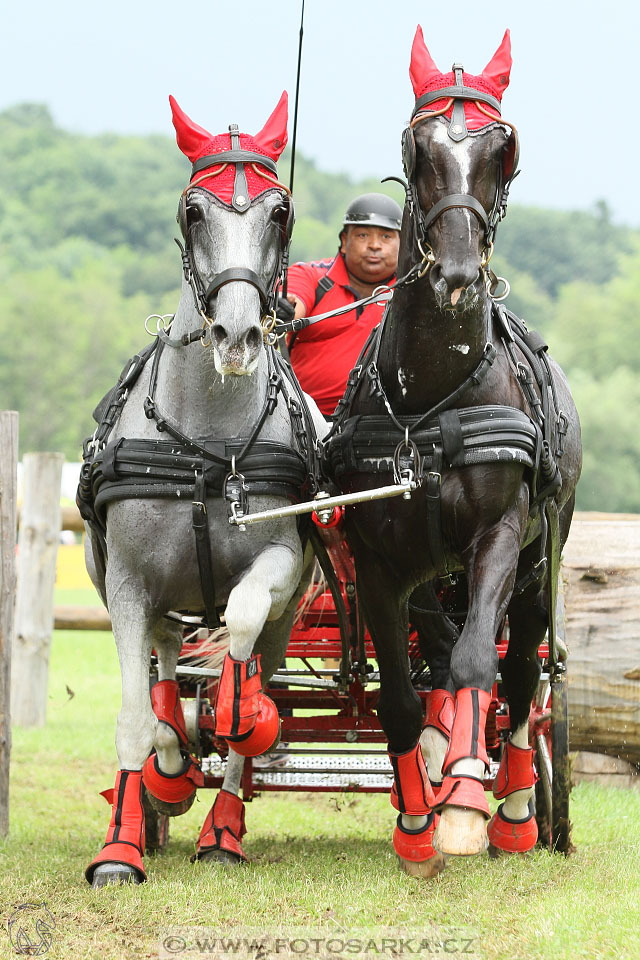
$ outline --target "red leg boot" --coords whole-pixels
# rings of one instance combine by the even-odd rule
[[[112,806],[112,815],[103,849],[85,871],[86,880],[95,887],[100,887],[110,882],[129,882],[140,883],[146,880],[142,858],[145,842],[144,815],[142,804],[142,771],[119,770],[117,775],[113,791],[105,791],[105,797]]]
[[[432,811],[434,797],[419,742],[415,747],[402,754],[389,753],[394,772],[394,781],[390,798],[392,804],[399,812],[393,836],[393,845],[403,867],[409,874],[426,878],[436,875],[444,868],[444,858],[433,849],[432,840],[437,820]],[[413,830],[403,825],[402,814],[413,816],[428,816],[427,823],[418,829]]]
[[[526,852],[534,847],[538,837],[538,828],[534,814],[530,808],[527,817],[519,819],[510,819],[504,812],[504,805],[502,803],[488,825],[489,843],[497,850],[509,852]],[[533,751],[531,747],[520,748],[507,741],[493,788],[494,797],[502,799],[517,791],[530,789],[534,786],[536,779],[533,763]]]
[[[438,742],[429,744],[429,735],[424,733],[431,728],[441,733],[449,742],[455,711],[455,699],[451,693],[445,689],[437,688],[428,693],[426,705],[426,712],[421,739],[423,753],[427,753],[432,772],[440,764],[441,756],[444,745],[439,737],[434,738]],[[437,792],[443,783],[440,776],[437,780],[430,778],[431,785]]]
[[[204,787],[204,777],[198,766],[194,763],[188,752],[188,740],[181,702],[178,681],[165,680],[155,683],[151,691],[152,708],[159,721],[168,725],[177,736],[184,762],[182,769],[175,774],[166,774],[159,768],[157,755],[153,752],[143,766],[143,783],[149,795],[151,804],[158,812],[170,816],[182,815],[190,808],[195,798],[197,787]]]
[[[256,655],[245,661],[238,661],[226,654],[215,700],[215,734],[229,741],[235,752],[245,756],[257,756],[267,752],[275,746],[279,738],[280,721],[277,709],[273,701],[262,692],[260,669],[260,655]]]
[[[478,810],[489,820],[490,814],[482,780],[474,776],[451,773],[451,769],[458,760],[469,758],[482,760],[487,768],[489,763],[485,742],[485,725],[487,712],[491,701],[491,694],[477,688],[462,688],[456,692],[456,711],[451,733],[450,745],[443,766],[445,778],[438,794],[436,809],[440,809],[445,805],[461,807]]]
[[[174,680],[163,680],[155,683],[151,689],[151,703],[153,711],[159,721],[167,724],[174,731],[178,738],[180,747],[187,749],[188,745],[188,737],[180,697],[180,691],[178,682]]]
[[[204,776],[200,768],[188,754],[183,753],[184,763],[182,769],[175,774],[166,774],[161,771],[158,765],[158,758],[155,752],[149,756],[143,768],[143,781],[153,807],[159,812],[169,816],[180,816],[189,810],[195,798],[197,787],[204,787]]]
[[[241,846],[241,840],[246,832],[243,803],[239,797],[221,788],[216,798],[215,802],[204,823],[199,837],[196,854],[192,857],[192,861],[210,859],[228,863],[246,862],[247,858]]]

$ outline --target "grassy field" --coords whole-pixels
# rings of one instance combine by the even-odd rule
[[[213,935],[231,936],[244,928],[275,933],[295,928],[313,937],[331,937],[338,943],[385,927],[422,942],[421,957],[445,957],[453,953],[489,960],[562,960],[640,957],[639,901],[640,793],[582,785],[572,792],[575,852],[568,860],[539,850],[523,858],[452,860],[438,881],[416,881],[399,872],[390,842],[394,815],[385,796],[267,795],[247,805],[246,849],[253,862],[245,868],[224,869],[188,862],[212,797],[204,790],[188,814],[172,821],[170,848],[163,854],[147,859],[148,884],[92,891],[82,873],[102,844],[110,811],[98,792],[112,785],[117,762],[113,742],[119,698],[119,671],[110,634],[59,632],[53,638],[47,727],[42,731],[14,730],[12,758],[11,833],[0,845],[3,928],[0,932],[0,959],[15,956],[5,927],[9,918],[21,904],[45,902],[56,923],[47,958],[120,960],[172,955],[157,948],[174,926],[194,926]],[[66,590],[57,598],[60,603],[91,603],[90,593]],[[189,956],[214,956],[203,947],[185,953]]]

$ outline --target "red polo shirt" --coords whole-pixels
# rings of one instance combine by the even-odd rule
[[[341,315],[323,320],[297,333],[290,348],[291,363],[303,390],[313,397],[324,415],[332,414],[345,389],[348,374],[354,366],[370,332],[381,321],[384,305],[373,303]],[[350,286],[343,255],[339,254],[332,260],[298,263],[290,267],[288,275],[288,291],[304,301],[308,316],[316,316],[357,301],[360,297]],[[324,275],[333,282],[333,286],[314,307],[318,282]]]

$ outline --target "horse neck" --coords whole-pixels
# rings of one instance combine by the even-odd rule
[[[222,377],[217,371],[214,364],[213,349],[198,340],[186,346],[174,347],[164,346],[159,365],[156,393],[157,405],[191,438],[209,438],[246,437],[250,435],[261,413],[266,397],[268,374],[268,364],[266,350],[261,352],[257,367],[251,375]],[[203,321],[194,306],[193,295],[190,286],[184,280],[181,299],[171,327],[170,338],[178,340],[183,335],[202,327]]]
[[[489,298],[483,290],[475,305],[463,314],[440,310],[427,276],[395,292],[381,340],[379,367],[385,391],[392,405],[408,413],[423,413],[454,391],[478,365],[490,335],[491,311]]]

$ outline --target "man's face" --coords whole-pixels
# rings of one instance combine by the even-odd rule
[[[366,225],[349,225],[342,231],[340,252],[344,255],[347,271],[361,281],[368,283],[379,283],[388,278],[396,272],[399,246],[399,232],[382,227]]]

